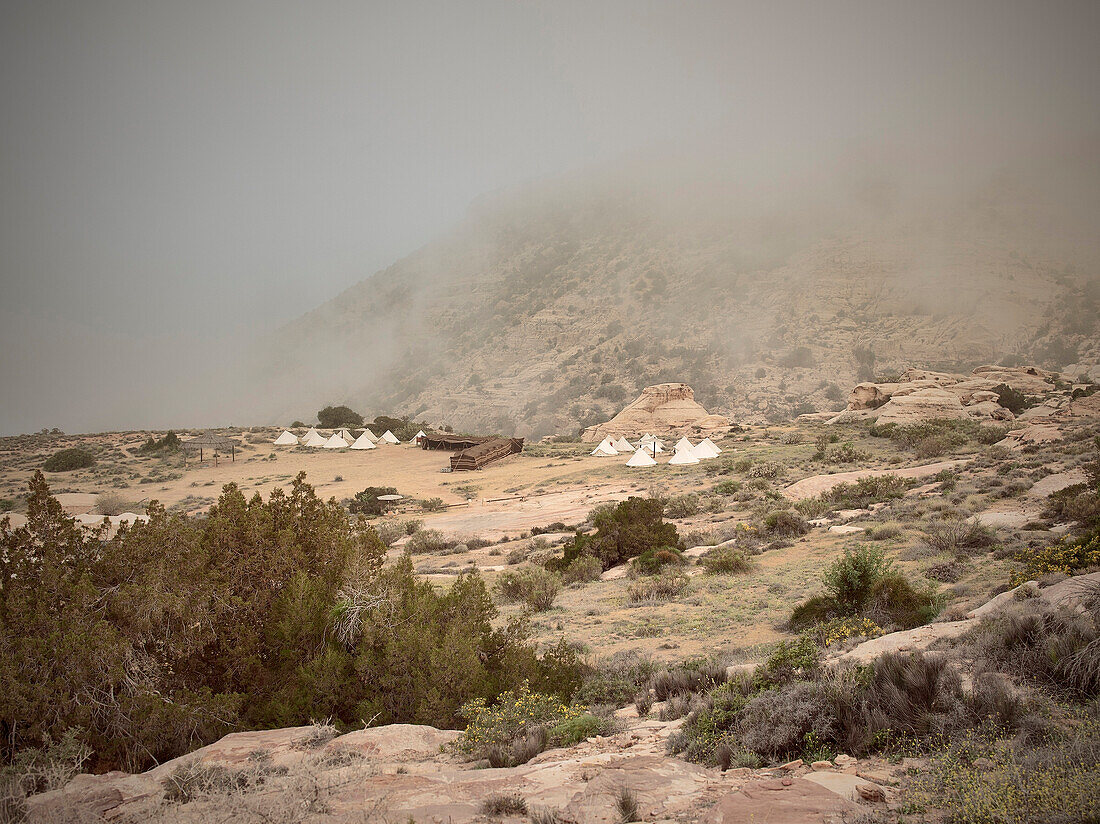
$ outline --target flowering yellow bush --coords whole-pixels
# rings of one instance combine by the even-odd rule
[[[519,690],[502,692],[495,704],[489,706],[483,697],[466,702],[460,709],[460,715],[468,721],[468,725],[462,737],[456,741],[457,748],[467,753],[510,742],[520,735],[538,726],[553,727],[576,721],[588,713],[583,706],[565,704],[556,696],[529,691],[529,683],[525,682]]]
[[[853,616],[830,620],[819,624],[811,631],[821,648],[826,648],[855,637],[873,638],[883,634],[882,628],[869,618]]]
[[[1015,572],[1012,577],[1012,583],[1017,584],[1051,573],[1069,573],[1092,566],[1100,566],[1100,535],[1095,535],[1088,539],[1082,539],[1060,542],[1036,551],[1027,550],[1017,555],[1017,560],[1023,564],[1023,568]]]

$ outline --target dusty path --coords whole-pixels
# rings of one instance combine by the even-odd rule
[[[935,475],[942,471],[959,467],[968,463],[968,459],[946,461],[920,466],[897,469],[861,470],[812,476],[796,482],[785,488],[782,493],[790,500],[800,500],[820,495],[843,483],[851,483],[865,477],[882,476],[891,476],[914,479],[922,478]]]
[[[455,535],[473,534],[493,540],[557,522],[572,525],[583,521],[592,508],[602,503],[622,501],[631,494],[631,488],[624,486],[605,486],[585,489],[575,489],[492,503],[473,500],[468,507],[456,507],[444,513],[422,516],[426,527]]]

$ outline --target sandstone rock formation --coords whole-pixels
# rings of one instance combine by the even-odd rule
[[[648,432],[661,437],[710,434],[729,427],[731,422],[723,416],[711,414],[695,400],[693,390],[688,385],[680,383],[668,383],[645,387],[640,396],[608,422],[587,428],[581,437],[584,442],[597,442],[608,436],[635,438]]]
[[[907,424],[934,419],[969,419],[1000,421],[1013,421],[1015,417],[1012,412],[1000,404],[996,387],[1005,385],[1027,396],[1044,398],[1055,389],[1053,375],[1034,367],[980,366],[968,376],[910,368],[900,376],[898,381],[881,383],[863,382],[854,387],[849,395],[847,409],[830,420],[835,423],[871,419],[883,423]]]

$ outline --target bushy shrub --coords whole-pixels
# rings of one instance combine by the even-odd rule
[[[530,567],[516,572],[508,571],[502,572],[498,579],[497,586],[501,594],[506,600],[523,602],[538,612],[549,610],[561,588],[561,579],[557,574],[540,567]]]
[[[752,570],[753,564],[750,558],[741,550],[732,546],[725,546],[712,550],[702,557],[701,561],[707,574],[743,574]]]
[[[726,496],[733,495],[740,491],[742,487],[742,482],[734,480],[725,480],[720,482],[713,487],[713,491],[717,494]]]
[[[1016,415],[1018,415],[1032,405],[1024,394],[1003,383],[994,387],[992,391],[998,394],[998,403]]]
[[[42,467],[44,471],[53,472],[71,471],[94,466],[96,462],[95,456],[85,448],[75,447],[58,451],[45,460]]]
[[[438,512],[444,510],[446,506],[441,498],[437,497],[431,497],[420,501],[421,508],[427,512]]]
[[[682,553],[674,548],[662,547],[647,550],[647,551],[631,560],[631,572],[636,575],[657,575],[667,566],[681,566],[685,563]]]
[[[528,811],[527,802],[517,794],[494,794],[487,797],[482,803],[480,812],[491,817],[514,816],[526,815]]]
[[[348,511],[354,514],[378,515],[382,513],[384,502],[379,500],[379,496],[398,494],[395,487],[368,487],[355,495],[349,504]]]
[[[785,474],[785,469],[783,465],[775,461],[764,461],[747,468],[749,476],[754,479],[773,480],[780,478]]]
[[[631,602],[655,602],[671,600],[679,596],[687,586],[688,578],[681,573],[665,571],[658,575],[645,577],[631,583],[628,587],[628,597]]]
[[[683,518],[692,516],[699,512],[699,496],[693,492],[684,494],[672,496],[665,505],[664,514],[670,518]]]
[[[901,498],[911,485],[910,480],[889,475],[879,475],[860,478],[854,483],[842,483],[835,486],[821,497],[840,508],[866,508],[872,504]]]
[[[577,703],[590,706],[605,704],[621,706],[627,703],[641,691],[647,692],[650,680],[658,670],[658,666],[651,658],[634,651],[618,653],[600,662],[588,671],[574,695],[574,699]]]
[[[725,665],[718,661],[704,658],[685,661],[674,667],[655,673],[649,683],[658,701],[666,701],[675,696],[706,691],[727,681]]]
[[[830,448],[823,453],[823,459],[828,463],[836,464],[859,463],[869,460],[871,456],[868,452],[858,449],[850,442],[847,442]]]
[[[794,511],[785,509],[772,511],[765,516],[763,521],[764,527],[770,535],[781,537],[797,537],[805,534],[811,530],[807,521]]]
[[[1016,561],[1022,564],[1022,568],[1015,573],[1013,580],[1017,583],[1052,573],[1061,573],[1070,574],[1082,570],[1100,566],[1100,533],[1079,538],[1068,538],[1038,550],[1026,549],[1016,555]]]
[[[599,560],[590,555],[583,555],[574,559],[562,572],[562,580],[563,584],[585,583],[599,580],[603,570],[602,565]]]
[[[937,552],[963,558],[970,555],[978,554],[995,546],[997,542],[996,531],[977,520],[971,523],[961,519],[945,519],[935,521],[924,528],[923,542]]]
[[[404,545],[406,551],[412,554],[425,554],[446,552],[452,545],[438,530],[422,529],[412,535]]]
[[[663,521],[663,506],[660,500],[631,497],[616,505],[604,505],[593,510],[590,519],[596,528],[595,535],[576,534],[572,544],[566,546],[564,556],[558,563],[564,569],[581,555],[586,554],[599,558],[604,570],[640,555],[648,550],[663,547],[683,548],[674,525]]]
[[[350,428],[363,427],[363,416],[346,406],[335,406],[329,405],[320,410],[316,415],[320,426],[327,429]]]
[[[893,569],[892,563],[881,549],[862,545],[847,550],[825,570],[822,579],[827,594],[809,599],[795,609],[790,620],[792,628],[805,628],[819,622],[845,617],[863,616],[882,626],[893,624],[909,628],[927,623],[938,613],[942,604],[934,589],[915,589],[905,576]]]
[[[492,705],[481,697],[465,702],[458,713],[468,722],[462,737],[456,739],[455,747],[460,751],[472,754],[483,754],[495,747],[507,746],[541,728],[544,732],[561,725],[567,730],[582,717],[588,714],[584,707],[565,703],[556,696],[532,691],[526,681],[518,689],[503,691]],[[549,741],[548,735],[543,739]]]
[[[157,439],[150,436],[143,445],[137,449],[138,453],[143,455],[173,453],[178,451],[181,447],[181,442],[178,436],[174,432],[170,431],[163,438]],[[259,442],[267,443],[266,437]]]
[[[869,540],[878,541],[892,540],[901,536],[903,531],[899,525],[891,523],[871,526],[866,529],[865,535]]]

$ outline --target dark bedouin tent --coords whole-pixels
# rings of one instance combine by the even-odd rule
[[[455,435],[446,433],[429,433],[418,439],[419,445],[424,449],[430,449],[456,451],[467,449],[483,443],[492,439],[484,437]]]
[[[523,447],[524,439],[520,438],[494,438],[460,451],[451,457],[450,462],[452,471],[471,470],[480,469],[492,462],[513,454],[521,453]]]
[[[235,451],[236,441],[228,436],[208,432],[201,435],[182,442],[181,446],[187,452],[198,452],[202,462],[205,450],[213,453],[216,467],[219,450],[223,455],[227,452],[231,453],[231,458],[235,463]]]

